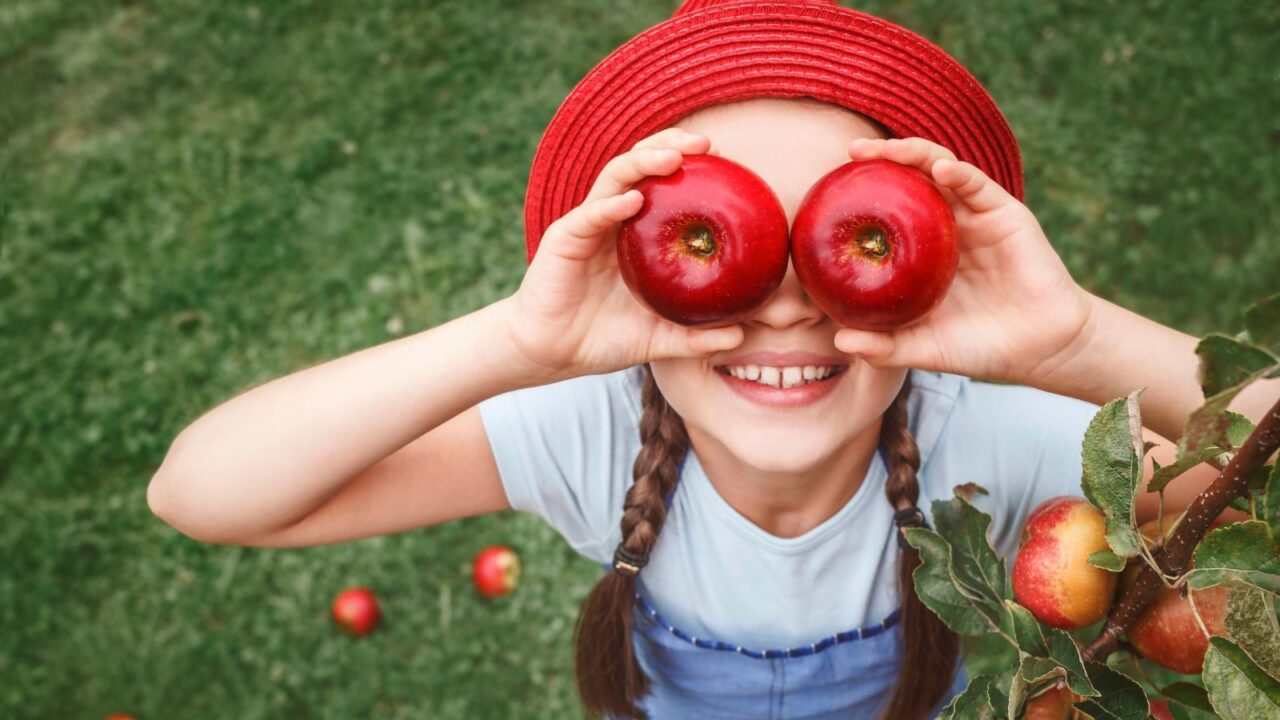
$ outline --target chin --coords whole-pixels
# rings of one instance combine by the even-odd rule
[[[725,424],[713,429],[696,428],[710,439],[726,447],[729,452],[741,462],[762,472],[785,474],[804,474],[831,458],[843,445],[837,437],[828,436],[831,428],[819,429],[793,425],[737,427],[732,424]]]

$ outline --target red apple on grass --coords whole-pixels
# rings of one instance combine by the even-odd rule
[[[918,321],[942,301],[957,271],[958,254],[954,216],[941,192],[920,170],[883,159],[845,163],[822,178],[805,194],[790,231],[792,259],[800,282],[820,309],[843,325],[864,330],[885,331],[904,327]]]
[[[622,224],[617,245],[618,269],[628,287],[641,303],[669,321],[688,326],[728,325],[740,321],[762,306],[782,281],[788,264],[787,219],[779,199],[761,177],[737,163],[712,155],[685,155],[681,167],[668,176],[649,176],[633,186],[645,196],[640,211]]]
[[[481,550],[475,557],[473,563],[473,581],[480,594],[489,598],[505,595],[514,591],[518,585],[521,569],[518,555],[511,548],[501,545],[494,545]]]
[[[332,616],[336,623],[351,635],[362,636],[369,634],[378,625],[381,614],[376,596],[369,588],[359,587],[352,587],[341,592],[336,598],[332,606]]]
[[[1030,514],[1023,531],[1022,543],[1014,564],[1012,580],[1015,598],[1039,620],[1050,626],[1063,629],[1077,629],[1093,624],[1104,617],[1112,602],[1119,574],[1089,565],[1087,559],[1093,553],[1107,548],[1103,515],[1083,497],[1061,496],[1045,501]]]

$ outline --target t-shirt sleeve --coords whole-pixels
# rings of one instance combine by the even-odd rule
[[[948,499],[951,486],[969,481],[985,488],[989,494],[975,496],[973,504],[993,517],[989,537],[998,554],[1008,557],[1017,550],[1022,527],[1032,510],[1047,499],[1063,495],[1082,496],[1081,479],[1082,473],[1081,446],[1086,428],[1098,409],[1097,405],[1027,387],[968,381],[960,393],[938,449],[939,459],[950,479],[933,499]]]
[[[606,546],[609,537],[617,534],[626,492],[631,483],[632,465],[639,448],[639,381],[634,369],[601,375],[583,376],[552,384],[516,390],[481,401],[478,408],[511,508],[536,514],[556,529],[577,552],[598,562],[607,562],[614,549]]]

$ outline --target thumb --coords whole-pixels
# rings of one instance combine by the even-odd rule
[[[895,332],[876,332],[845,328],[837,331],[834,340],[835,348],[844,353],[862,356],[870,365],[878,367],[893,367],[902,365],[899,338]]]
[[[730,350],[740,345],[746,336],[740,325],[734,325],[716,328],[696,329],[682,326],[663,320],[655,332],[651,358],[656,359],[683,357],[692,357]]]

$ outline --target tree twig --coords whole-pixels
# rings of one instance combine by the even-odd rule
[[[1280,401],[1277,401],[1265,414],[1252,433],[1230,460],[1217,479],[1188,506],[1183,519],[1167,542],[1155,551],[1154,556],[1162,572],[1167,576],[1178,576],[1184,572],[1198,543],[1207,532],[1211,524],[1229,505],[1234,499],[1247,491],[1249,480],[1280,446]],[[1137,579],[1126,591],[1112,609],[1101,633],[1084,651],[1085,661],[1104,661],[1117,647],[1121,635],[1134,621],[1161,585],[1160,575],[1150,565],[1144,564]]]

